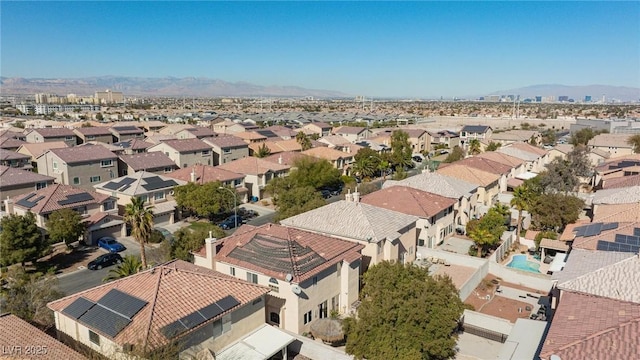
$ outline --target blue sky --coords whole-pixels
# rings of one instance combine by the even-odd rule
[[[196,2],[1,2],[1,75],[8,77],[82,77],[107,75],[151,77],[208,77],[232,82],[243,81],[261,85],[285,85],[341,91],[350,95],[419,97],[476,95],[536,84],[588,85],[593,84],[640,87],[640,2]]]

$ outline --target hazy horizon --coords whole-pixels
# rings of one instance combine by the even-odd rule
[[[600,85],[638,87],[640,83],[640,2],[548,2],[532,3],[510,2],[112,2],[2,2],[2,76],[32,78],[77,78],[109,76],[164,78],[204,78],[269,86],[292,86],[376,97],[406,97],[467,96],[542,84],[560,84],[574,86]]]

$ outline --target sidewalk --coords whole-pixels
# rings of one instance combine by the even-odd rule
[[[263,206],[258,203],[247,203],[239,205],[239,208],[244,208],[249,210],[253,210],[257,212],[259,216],[267,215],[270,214],[275,213],[275,210],[271,208]]]

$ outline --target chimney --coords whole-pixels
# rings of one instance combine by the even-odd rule
[[[8,215],[12,215],[14,212],[14,207],[13,202],[7,195],[7,199],[5,201],[4,199],[5,210]]]
[[[209,233],[209,237],[205,239],[205,246],[207,263],[207,267],[212,270],[215,270],[215,258],[217,251],[216,252],[217,239],[212,236],[212,232],[210,230]]]
[[[282,164],[282,160],[283,162],[282,157],[281,155],[280,155],[278,159],[278,164]]]
[[[194,183],[196,182],[195,165],[192,169],[192,171],[190,175],[190,181]]]
[[[359,195],[361,194],[359,194],[357,186],[356,187],[354,193],[352,195],[353,200],[352,200],[353,202],[358,203],[359,201]]]

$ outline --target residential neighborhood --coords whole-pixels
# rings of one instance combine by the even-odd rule
[[[45,119],[26,129],[15,127],[20,118],[3,117],[1,184],[2,198],[2,341],[4,349],[31,336],[50,351],[45,358],[72,358],[289,359],[355,359],[368,350],[360,346],[373,318],[381,329],[391,326],[385,313],[417,311],[421,317],[438,308],[438,340],[452,342],[440,358],[471,359],[535,359],[634,358],[638,353],[639,291],[640,251],[640,134],[595,134],[590,127],[580,127],[558,143],[560,128],[509,128],[488,121],[457,126],[389,120],[377,128],[376,123],[328,122],[302,116],[273,125],[265,121],[191,113],[189,123],[146,121],[83,121],[84,125]],[[45,298],[25,311],[18,302],[27,287],[51,282]],[[455,298],[439,304],[425,298],[428,294]],[[411,327],[411,337],[428,336]]]

